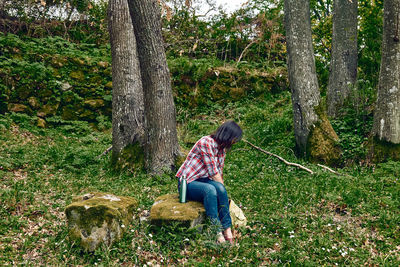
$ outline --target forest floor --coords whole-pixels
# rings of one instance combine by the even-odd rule
[[[18,114],[0,115],[0,265],[51,265],[156,266],[193,265],[197,266],[258,265],[385,265],[400,266],[400,162],[388,162],[368,167],[358,158],[361,154],[363,136],[357,135],[358,125],[350,121],[348,127],[342,122],[333,123],[342,139],[346,167],[335,170],[344,175],[336,175],[304,160],[295,157],[290,97],[289,91],[264,96],[255,100],[243,100],[222,108],[217,105],[203,109],[187,110],[178,107],[178,131],[181,147],[188,150],[199,137],[209,134],[225,119],[235,119],[243,128],[246,139],[267,150],[280,155],[290,161],[301,164],[313,170],[315,175],[286,165],[274,158],[259,152],[242,142],[238,143],[228,154],[224,171],[225,183],[230,197],[240,204],[248,220],[248,226],[236,230],[237,245],[231,246],[218,246],[207,227],[201,232],[191,231],[176,225],[157,227],[139,221],[139,217],[148,212],[155,199],[162,194],[177,192],[174,173],[152,178],[139,170],[127,170],[116,174],[110,167],[110,154],[96,159],[111,143],[111,130],[107,129],[101,131],[95,130],[86,122],[63,121],[59,118],[48,119],[46,129],[35,127],[36,118]],[[139,203],[134,222],[130,225],[123,239],[110,247],[102,247],[92,253],[83,252],[67,239],[67,228],[64,210],[74,196],[94,191],[99,191],[137,198]]]

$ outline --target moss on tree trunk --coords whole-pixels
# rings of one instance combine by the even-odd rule
[[[393,143],[382,140],[380,140],[376,137],[371,137],[368,141],[368,160],[373,163],[385,162],[386,161],[390,159],[395,160],[400,160],[400,144],[393,144]]]
[[[136,142],[136,143],[128,145],[121,150],[119,154],[114,152],[112,156],[112,164],[116,170],[129,169],[139,170],[143,170],[144,168],[144,153],[143,149],[139,143],[140,142]]]
[[[311,161],[316,162],[321,162],[326,164],[330,166],[336,166],[339,164],[341,155],[341,149],[339,145],[339,139],[336,133],[332,127],[323,108],[321,104],[314,109],[317,115],[319,120],[314,125],[314,126],[310,131],[308,138],[307,147],[307,154]]]

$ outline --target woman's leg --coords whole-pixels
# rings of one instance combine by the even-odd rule
[[[206,211],[206,215],[210,218],[211,222],[218,227],[217,232],[221,232],[221,223],[219,219],[218,212],[218,204],[217,191],[215,187],[211,184],[207,183],[208,178],[201,178],[192,182],[187,185],[187,198],[190,200],[202,202],[204,206]]]
[[[229,211],[229,201],[227,192],[223,184],[220,183],[209,179],[207,179],[207,183],[211,185],[215,188],[217,194],[218,210],[218,216],[221,223],[223,230],[227,229],[231,227],[232,223]]]

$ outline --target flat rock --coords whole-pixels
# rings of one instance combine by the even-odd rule
[[[157,198],[151,208],[150,213],[150,222],[154,224],[159,224],[175,222],[179,222],[189,227],[193,227],[203,222],[205,218],[205,211],[204,207],[202,203],[193,201],[189,201],[185,203],[179,203],[179,194],[167,194],[169,195],[164,195]]]
[[[136,210],[138,203],[134,198],[117,196],[111,194],[95,192],[72,198],[73,202],[65,209],[69,231],[69,238],[82,246],[86,251],[93,251],[103,243],[109,247],[115,241],[121,238],[125,230],[132,220],[134,211]]]

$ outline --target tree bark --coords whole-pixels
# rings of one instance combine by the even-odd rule
[[[288,73],[290,86],[292,94],[292,101],[294,117],[294,128],[296,143],[296,150],[300,156],[310,157],[314,161],[321,161],[330,165],[335,164],[339,158],[340,153],[336,144],[338,138],[327,118],[321,104],[318,82],[316,74],[314,55],[312,43],[309,0],[285,0],[285,21],[286,37],[288,56]]]
[[[136,41],[128,8],[127,0],[110,0],[108,9],[109,29],[112,58],[112,77],[113,81],[112,100],[112,125],[113,132],[112,145],[113,161],[118,166],[136,164],[139,162],[128,162],[137,160],[144,144],[144,136],[145,132],[144,125],[144,106],[142,82],[139,67],[139,62],[136,47]],[[127,149],[130,147],[135,147],[135,149]]]
[[[357,61],[358,57],[357,50],[357,14],[358,0],[334,0],[333,15],[332,51],[331,60],[331,70],[329,80],[327,93],[328,115],[332,117],[336,117],[340,114],[340,110],[346,100],[350,95],[351,91],[355,86],[357,75]]]
[[[383,31],[382,54],[378,88],[378,94],[374,116],[373,128],[372,132],[374,139],[374,144],[372,153],[375,154],[375,161],[382,161],[389,157],[400,159],[400,44],[399,40],[400,4],[400,0],[384,0],[384,22]]]
[[[129,8],[136,37],[144,95],[146,127],[147,131],[146,136],[146,164],[147,168],[151,173],[158,174],[162,173],[164,169],[174,167],[175,158],[178,156],[179,152],[176,128],[176,115],[172,92],[170,77],[164,49],[161,28],[161,21],[160,8],[157,0],[128,0]]]

